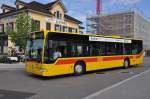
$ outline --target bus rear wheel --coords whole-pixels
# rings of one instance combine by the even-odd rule
[[[124,63],[124,67],[125,69],[129,68],[130,64],[130,61],[127,59],[125,59]]]
[[[79,62],[80,63],[76,63],[74,67],[74,74],[78,76],[82,75],[85,71],[85,67],[84,64]]]

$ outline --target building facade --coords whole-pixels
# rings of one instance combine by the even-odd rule
[[[81,29],[82,22],[72,17],[67,14],[67,10],[65,6],[61,0],[56,0],[56,1],[45,4],[40,3],[35,1],[27,3],[19,0],[16,0],[15,5],[17,7],[13,7],[3,4],[1,8],[3,12],[0,15],[0,54],[7,53],[10,47],[14,47],[15,43],[14,45],[10,40],[7,39],[9,38],[6,31],[9,29],[10,30],[14,30],[16,29],[15,25],[17,16],[21,13],[24,12],[28,14],[32,19],[33,24],[38,24],[38,30],[44,30],[64,32],[77,33],[83,33],[82,28]]]
[[[136,10],[131,10],[129,11],[117,12],[109,14],[103,15],[88,16],[87,19],[87,33],[93,33],[101,35],[107,35],[118,36],[132,38],[138,39],[142,39],[144,42],[144,47],[147,53],[149,53],[150,49],[150,38],[149,40],[150,34],[150,20],[147,18],[140,12]]]

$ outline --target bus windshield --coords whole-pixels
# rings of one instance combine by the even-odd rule
[[[42,53],[43,41],[44,41],[43,37],[39,37],[35,36],[38,34],[36,32],[34,38],[30,38],[27,42],[27,55],[26,57],[29,61],[29,59],[34,60],[41,60],[42,58]]]

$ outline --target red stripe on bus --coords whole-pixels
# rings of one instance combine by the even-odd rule
[[[56,63],[56,65],[65,64],[74,64],[75,62],[81,60],[79,59],[67,59],[65,60],[58,60]],[[82,59],[83,61],[88,62],[97,62],[97,58],[86,58]]]
[[[65,64],[70,64],[74,63],[77,59],[69,59],[65,60],[58,60],[56,63],[56,65]]]
[[[98,58],[83,58],[79,59],[65,59],[61,60],[61,59],[56,62],[56,65],[67,64],[73,64],[78,61],[81,60],[85,61],[86,62],[98,62]],[[107,61],[120,60],[124,60],[125,58],[125,56],[119,56],[115,57],[116,56],[112,57],[103,57],[101,61]],[[126,56],[129,57],[131,59],[133,59],[133,56]]]
[[[129,56],[129,59],[133,59],[134,57],[133,56]]]
[[[122,56],[118,56],[120,57],[105,57],[101,60],[104,61],[108,61],[119,60],[123,60],[125,58]]]
[[[84,62],[97,62],[98,60],[98,58],[87,58],[82,60],[86,61]]]
[[[144,52],[140,53],[140,54],[135,57],[138,58],[139,58],[145,53]]]

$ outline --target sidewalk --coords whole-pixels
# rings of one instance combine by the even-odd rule
[[[16,63],[14,64],[0,64],[0,70],[23,70],[25,68],[25,64],[23,63]]]

